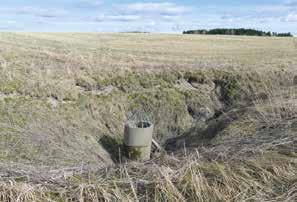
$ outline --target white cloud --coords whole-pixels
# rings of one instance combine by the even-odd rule
[[[288,15],[287,16],[284,20],[286,22],[297,22],[297,14],[295,13],[291,13]]]
[[[141,19],[141,17],[137,15],[102,15],[98,17],[94,20],[98,22],[109,21],[118,21],[127,22],[139,20]]]
[[[171,22],[175,22],[181,19],[181,17],[179,16],[165,15],[161,16],[161,19],[165,21]]]
[[[151,26],[155,26],[156,24],[156,22],[152,20],[153,21],[150,21],[148,25]]]
[[[36,7],[30,6],[22,6],[24,7],[8,8],[1,8],[0,11],[2,13],[8,14],[25,15],[31,15],[39,17],[47,18],[51,18],[64,16],[68,13],[67,12],[66,10],[58,9],[48,9]]]
[[[175,3],[164,2],[162,3],[140,3],[124,4],[120,4],[114,5],[111,11],[107,11],[107,13],[96,17],[95,20],[97,22],[135,22],[143,24],[148,23],[146,26],[155,26],[157,21],[160,22],[173,22],[179,19],[185,13],[190,10],[189,8],[184,6],[175,4]]]
[[[61,1],[55,0],[54,3],[48,3],[32,4],[30,7],[30,1],[11,8],[12,4],[2,5],[0,9],[1,20],[7,21],[11,20],[17,23],[0,23],[2,29],[17,26],[26,30],[82,30],[121,31],[125,30],[154,31],[171,31],[178,32],[189,29],[204,28],[229,27],[257,27],[273,31],[294,30],[297,20],[297,0],[281,0],[280,3],[270,3],[264,4],[258,3],[254,3],[243,6],[226,4],[219,7],[211,3],[202,4],[198,7],[193,4],[185,4],[184,1],[159,0],[135,1],[121,1],[121,3],[113,4],[112,1],[98,0],[69,0]]]
[[[285,5],[267,5],[257,6],[255,9],[256,12],[263,12],[276,13],[288,11],[289,8],[288,5],[284,4]]]
[[[259,13],[258,12],[254,13],[242,14],[243,15],[238,14],[234,15],[230,14],[226,14],[221,16],[220,19],[221,20],[224,22],[232,23],[236,23],[240,22],[241,23],[248,22],[252,22],[256,23],[260,22],[261,23],[265,23],[273,21],[279,21],[280,17],[263,13]]]
[[[136,13],[146,15],[168,15],[166,16],[173,15],[180,15],[185,13],[191,9],[185,6],[179,5],[178,5],[174,3],[166,2],[162,2],[164,3],[137,3],[127,4],[117,5],[116,8],[121,11],[123,12],[132,13]]]
[[[79,8],[97,8],[103,5],[104,3],[104,1],[102,0],[81,0],[75,5]]]

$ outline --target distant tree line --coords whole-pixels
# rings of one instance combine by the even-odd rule
[[[246,29],[242,28],[238,29],[233,29],[217,28],[219,29],[214,29],[208,30],[204,29],[198,30],[194,30],[184,31],[183,34],[195,34],[214,35],[236,35],[255,36],[265,36],[272,37],[270,36],[279,37],[293,37],[293,35],[289,32],[290,33],[285,33],[267,32],[261,31],[253,29]]]

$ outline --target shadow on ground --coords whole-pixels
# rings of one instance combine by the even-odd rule
[[[104,135],[99,141],[99,142],[103,147],[110,155],[112,159],[115,163],[118,163],[120,160],[121,153],[123,150],[123,146],[122,142],[117,139],[111,137],[107,135]]]

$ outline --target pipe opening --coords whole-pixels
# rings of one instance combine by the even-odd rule
[[[152,124],[148,122],[145,122],[141,121],[143,122],[138,122],[137,125],[138,128],[149,128]]]

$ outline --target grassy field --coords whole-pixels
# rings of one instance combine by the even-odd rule
[[[149,34],[40,33],[0,33],[0,201],[189,201],[297,201],[297,42],[295,38],[212,36]],[[123,130],[127,112],[144,108],[153,115],[155,126],[154,137],[165,150],[153,153],[151,161],[140,163],[133,162],[123,163],[121,156]]]

